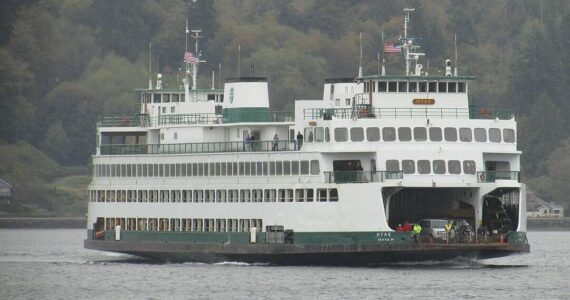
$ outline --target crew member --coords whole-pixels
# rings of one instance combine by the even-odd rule
[[[298,133],[296,137],[297,143],[297,149],[295,150],[300,150],[302,146],[303,142],[303,136],[299,130]]]
[[[420,236],[422,229],[421,225],[419,224],[415,224],[413,227],[414,237],[417,243],[418,242],[420,241]]]
[[[445,225],[445,229],[447,237],[447,242],[449,245],[449,242],[451,238],[451,234],[453,227],[453,225],[449,219],[448,221]]]

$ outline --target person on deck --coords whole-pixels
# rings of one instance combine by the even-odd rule
[[[396,232],[403,232],[404,231],[402,225],[400,224],[399,223],[396,229]]]
[[[410,223],[407,221],[406,221],[403,226],[402,228],[404,232],[408,232],[412,231],[412,227]]]
[[[279,140],[278,135],[276,132],[273,138],[273,142],[272,149],[273,151],[277,151],[278,150]]]
[[[414,238],[417,241],[415,242],[420,242],[420,235],[422,231],[422,228],[420,224],[416,224],[413,226]]]
[[[300,150],[302,146],[303,142],[303,136],[299,130],[298,133],[296,137],[297,143],[297,149],[295,150]]]
[[[251,137],[249,133],[248,133],[246,137],[245,136],[244,151],[251,151]]]

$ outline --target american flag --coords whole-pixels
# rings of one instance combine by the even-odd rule
[[[396,46],[393,44],[384,44],[384,52],[387,53],[401,53],[401,47],[397,46]]]
[[[199,62],[199,58],[194,56],[191,52],[185,52],[184,57],[184,62],[187,63],[191,63],[195,64]]]

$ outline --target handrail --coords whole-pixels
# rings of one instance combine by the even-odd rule
[[[483,183],[494,182],[497,180],[515,180],[520,183],[520,172],[518,171],[479,171],[481,172],[477,172],[477,178],[478,182]]]
[[[213,113],[196,113],[192,114],[168,114],[152,117],[146,114],[142,114],[134,116],[102,117],[99,118],[98,123],[98,127],[152,127],[170,125],[182,125],[205,124],[215,124],[230,123],[221,116]],[[266,122],[294,121],[294,113],[287,111],[271,111],[269,112],[261,112],[263,118],[258,119]]]
[[[283,151],[292,151],[296,150],[295,140],[263,141],[254,140],[250,142],[243,141],[223,142],[190,143],[170,144],[118,144],[100,145],[100,151],[101,155],[125,155],[148,154],[175,154],[198,153],[242,152],[260,152]]]
[[[483,119],[492,119],[496,118],[503,119],[509,119],[514,117],[514,114],[509,112],[493,110],[486,108],[481,108],[472,107],[468,108],[379,108],[365,109],[365,111],[355,114],[360,118],[428,118]],[[354,118],[353,108],[312,108],[303,110],[304,119],[331,119],[331,117],[342,119]]]
[[[383,182],[386,180],[403,179],[403,172],[399,171],[335,171],[331,172],[323,172],[325,177],[325,183],[358,183],[379,182]]]

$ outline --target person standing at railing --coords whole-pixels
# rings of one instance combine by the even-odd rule
[[[296,146],[296,150],[300,150],[302,146],[303,142],[303,136],[299,130],[298,133],[296,137],[296,142],[297,140]]]
[[[276,132],[273,138],[273,142],[272,149],[273,151],[277,151],[278,150],[279,142],[279,138],[277,133]]]
[[[244,145],[243,150],[246,151],[250,151],[251,149],[251,137],[249,133],[248,132],[244,139]]]
[[[255,136],[252,134],[250,138],[250,147],[249,145],[250,151],[256,151],[256,147]]]

